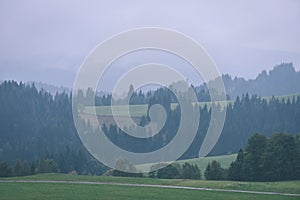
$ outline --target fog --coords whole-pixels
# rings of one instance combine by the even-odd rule
[[[103,1],[52,1],[48,0],[42,1],[20,1],[8,0],[0,2],[0,80],[11,79],[22,81],[41,81],[57,85],[72,86],[76,73],[84,59],[94,47],[109,37],[122,31],[142,27],[159,27],[177,30],[191,37],[202,45],[207,51],[222,73],[228,73],[234,76],[253,78],[264,69],[268,70],[283,62],[292,62],[298,70],[300,66],[300,2],[295,0],[279,1],[203,1]],[[143,60],[136,61],[136,57],[132,56],[118,62],[118,66],[114,68],[114,73],[109,74],[107,81],[104,85],[108,86],[112,84],[111,80],[116,79],[118,74]],[[158,56],[145,53],[144,62],[148,62],[152,59],[175,66],[179,63],[164,55]],[[200,82],[191,72],[187,72],[187,77],[194,85]]]

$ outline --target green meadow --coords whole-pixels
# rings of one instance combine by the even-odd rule
[[[97,115],[111,116],[112,114],[111,106],[86,106],[83,113],[90,114],[94,113],[94,108]],[[147,104],[143,104],[141,105],[130,105],[129,107],[130,115],[133,117],[140,117],[147,114],[148,105]],[[114,105],[114,114],[117,116],[128,116],[127,111],[127,105]],[[300,94],[293,94],[289,95],[277,96],[274,97],[280,101],[289,99],[291,100],[296,97],[300,95]],[[230,103],[234,103],[234,101],[233,100],[230,100],[226,101],[218,101],[214,103],[219,104],[222,108]],[[198,105],[202,108],[206,105],[209,109],[211,106],[212,102],[197,102],[197,106]],[[265,97],[261,97],[269,102],[272,98],[272,96],[269,96]],[[178,104],[176,103],[172,103],[171,105],[171,109],[175,109],[176,108]]]
[[[217,199],[227,200],[236,199],[255,199],[259,200],[272,199],[299,199],[299,197],[276,195],[255,194],[214,191],[205,191],[167,188],[145,187],[118,185],[101,185],[81,184],[75,183],[80,181],[99,182],[105,182],[139,184],[146,184],[165,185],[182,186],[223,189],[238,190],[277,192],[300,194],[300,181],[268,182],[244,182],[222,181],[217,181],[170,179],[133,178],[125,177],[97,176],[90,176],[63,174],[42,174],[33,176],[6,178],[0,180],[53,180],[76,181],[68,183],[19,183],[21,182],[0,183],[0,199],[6,200],[15,199],[134,199],[194,199],[206,199],[204,200]]]

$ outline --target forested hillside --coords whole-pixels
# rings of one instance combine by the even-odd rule
[[[248,138],[255,133],[262,133],[268,136],[275,132],[281,132],[295,134],[300,133],[300,96],[288,100],[282,99],[280,100],[274,97],[269,100],[263,99],[256,96],[249,96],[247,93],[240,98],[238,97],[233,103],[229,103],[227,107],[226,119],[222,133],[216,145],[209,155],[222,155],[237,152],[240,148],[245,148]],[[104,130],[112,141],[121,147],[127,150],[137,152],[143,152],[152,151],[165,145],[172,140],[178,128],[180,120],[180,108],[175,109],[166,109],[169,117],[166,122],[164,128],[156,135],[147,139],[136,138],[130,137],[125,133],[114,125],[108,127],[104,127]],[[211,115],[211,107],[205,106],[203,107],[194,107],[193,109],[200,109],[200,119],[198,131],[194,141],[190,147],[181,158],[192,158],[197,157],[204,137],[207,131]],[[159,100],[155,103],[162,103],[165,107],[170,108],[171,102]],[[147,117],[141,119],[141,124],[147,124]],[[221,109],[223,108],[219,105],[212,104],[217,109]],[[192,118],[186,120],[193,120]]]
[[[91,159],[90,155],[86,152],[77,135],[75,129],[71,111],[71,98],[69,94],[62,93],[54,96],[46,92],[42,91],[38,92],[34,86],[26,86],[22,83],[10,82],[3,82],[0,87],[0,160],[6,160],[12,163],[17,159],[26,159],[32,161],[38,160],[41,156],[56,157],[57,161],[65,162],[63,155],[68,155],[68,162],[75,162],[77,155],[84,155],[89,160]],[[287,100],[280,100],[273,98],[268,101],[255,96],[243,95],[241,98],[237,98],[234,103],[230,103],[227,108],[227,115],[224,128],[217,144],[209,155],[220,155],[237,152],[240,149],[245,147],[248,138],[256,132],[263,133],[268,136],[275,132],[282,132],[295,134],[300,132],[300,97]],[[165,106],[170,117],[161,132],[152,138],[146,139],[126,138],[126,135],[116,127],[112,126],[104,127],[104,129],[110,139],[115,143],[128,150],[138,152],[145,152],[159,148],[167,143],[173,138],[177,128],[179,118],[180,114],[179,109],[171,110],[170,107],[171,101],[166,94],[165,98],[151,99],[152,103],[161,103]],[[193,158],[198,156],[198,152],[207,129],[210,117],[210,109],[206,106],[193,109],[200,109],[201,114],[201,118],[197,135],[194,141],[182,158]],[[140,124],[147,124],[147,117],[143,117]],[[222,109],[217,105],[215,105],[217,109]],[[77,165],[73,163],[68,166],[72,166]],[[80,149],[84,154],[78,152]]]
[[[20,83],[11,81],[0,84],[0,160],[4,160],[12,164],[18,159],[36,163],[39,159],[44,158],[55,159],[62,172],[69,172],[73,170],[86,173],[102,173],[103,170],[101,165],[89,155],[81,143],[78,137],[74,126],[71,107],[71,96],[65,93],[61,93],[54,96],[42,90],[38,92],[34,85],[30,86]]]

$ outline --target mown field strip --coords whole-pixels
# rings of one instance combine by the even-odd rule
[[[115,105],[113,106],[115,111],[114,115],[119,116],[124,116],[139,117],[143,116],[147,114],[148,104],[142,104],[140,105],[129,105],[130,115],[128,115],[127,111],[126,113],[128,105]],[[107,116],[111,116],[112,114],[111,106],[87,106],[83,112],[87,114],[93,114],[95,109],[96,114],[99,115]],[[296,94],[285,95],[279,96],[275,96],[274,98],[278,99],[280,101],[289,99],[292,100],[293,98],[297,98],[300,94],[296,92]],[[234,103],[234,100],[226,100],[224,101],[216,101],[215,104],[219,104],[222,107],[226,106],[230,103]],[[194,105],[198,104],[197,105],[202,108],[206,105],[208,109],[211,107],[212,102],[196,102],[198,103],[194,103]],[[268,102],[273,98],[272,96],[267,96],[265,97],[260,97]],[[171,105],[171,109],[175,109],[176,108],[178,104],[176,103],[172,103]]]
[[[184,186],[176,186],[166,185],[146,184],[140,184],[126,183],[106,182],[99,182],[79,181],[65,181],[45,180],[0,180],[1,183],[47,183],[68,184],[75,184],[96,185],[109,185],[118,186],[139,187],[151,187],[158,188],[179,189],[191,190],[208,191],[224,192],[241,193],[253,194],[270,195],[276,195],[289,196],[293,196],[300,197],[300,194],[287,193],[271,192],[254,191],[238,190],[219,189],[211,188],[190,187]]]

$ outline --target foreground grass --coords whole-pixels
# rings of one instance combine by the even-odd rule
[[[157,188],[153,188],[121,186],[99,185],[87,185],[52,183],[0,183],[0,199],[10,200],[19,199],[75,199],[116,199],[131,199],[129,200],[141,199],[145,200],[150,199],[194,199],[211,200],[215,199],[230,200],[238,199],[249,200],[257,199],[258,200],[271,200],[299,199],[299,197],[295,197],[268,195],[254,194],[232,193],[224,192],[202,191],[175,189]]]
[[[225,189],[238,190],[259,191],[268,192],[291,193],[300,194],[300,181],[292,181],[270,182],[247,182],[225,181],[214,181],[198,180],[166,179],[139,178],[123,177],[101,176],[88,176],[80,175],[58,174],[42,174],[38,175],[21,177],[6,178],[5,180],[55,180],[78,181],[103,182],[129,183],[138,184],[152,184],[163,185],[184,186],[195,187],[208,188]]]

